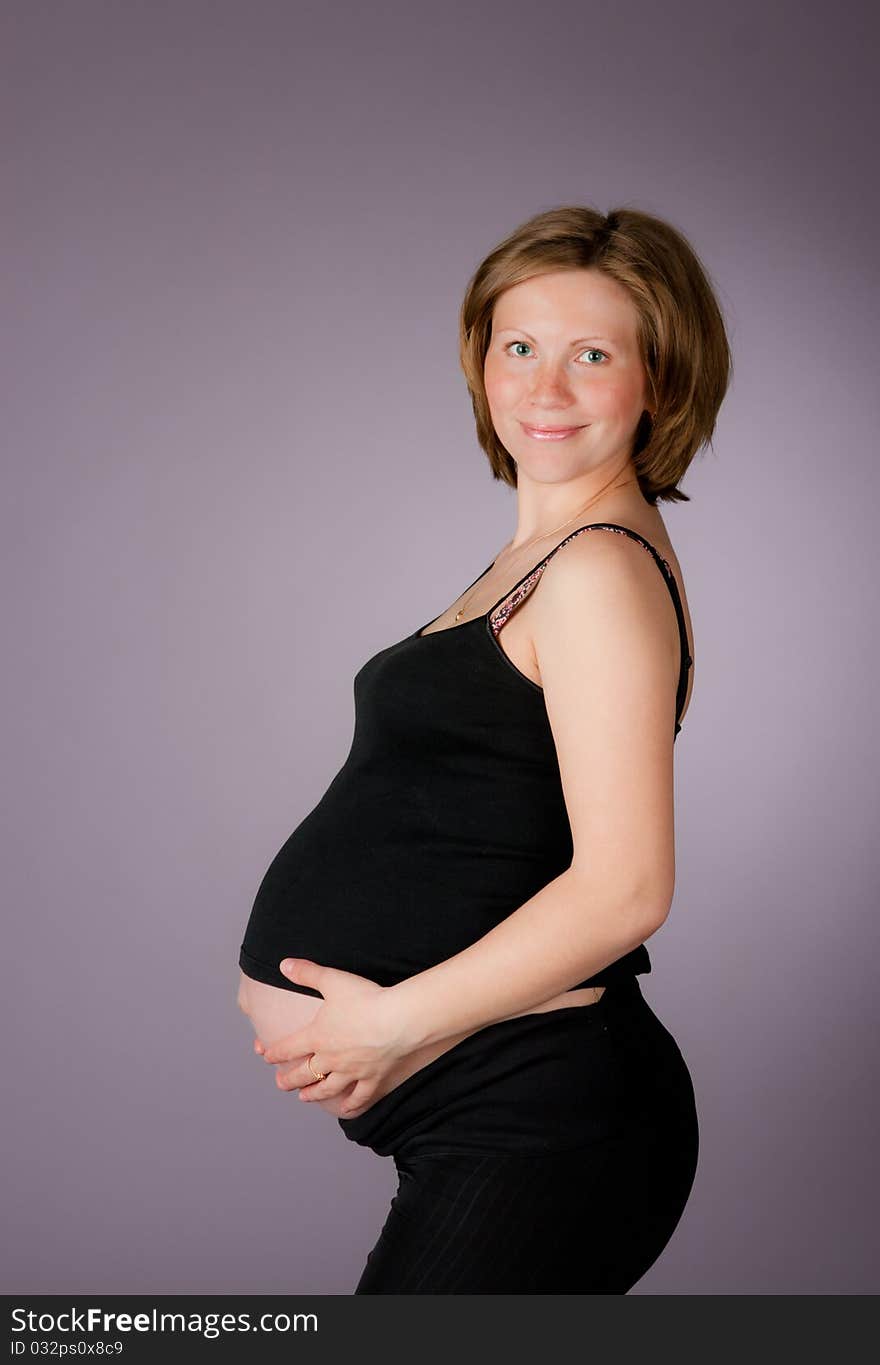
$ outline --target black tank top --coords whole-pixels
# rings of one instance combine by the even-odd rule
[[[638,533],[614,523],[600,521],[574,530],[484,615],[423,636],[425,626],[367,660],[354,678],[355,724],[350,754],[322,798],[279,850],[260,884],[240,950],[239,966],[250,978],[322,999],[318,990],[290,982],[277,968],[284,956],[300,957],[358,974],[387,987],[449,958],[474,943],[571,865],[573,846],[554,742],[540,686],[520,671],[499,644],[504,623],[534,589],[547,562],[575,536],[598,528],[625,534],[650,551],[668,583],[678,621],[682,649],[673,738],[678,737],[691,660],[679,591],[670,564]],[[606,985],[622,976],[651,972],[647,947],[642,944],[579,985]]]

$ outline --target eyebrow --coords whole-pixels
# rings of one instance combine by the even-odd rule
[[[609,344],[616,345],[619,343],[614,339],[597,335],[593,335],[585,337],[579,338],[569,343],[572,346],[581,344],[587,341],[604,341]],[[515,332],[519,333],[537,345],[536,341],[525,329],[513,327],[504,327],[496,329],[496,334],[507,332]]]

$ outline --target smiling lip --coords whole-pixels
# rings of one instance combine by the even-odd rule
[[[546,440],[561,440],[582,429],[582,426],[570,427],[548,427],[542,426],[536,427],[521,423],[525,434],[535,439]]]

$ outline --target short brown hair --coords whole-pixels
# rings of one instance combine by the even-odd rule
[[[683,235],[667,222],[633,208],[616,208],[606,215],[586,206],[568,205],[541,212],[520,225],[487,255],[469,281],[460,312],[460,359],[472,401],[479,443],[488,456],[493,477],[516,487],[517,466],[494,430],[484,384],[483,372],[495,303],[504,290],[529,278],[556,270],[593,268],[625,287],[638,312],[638,340],[656,419],[643,414],[636,432],[632,456],[642,493],[648,502],[691,500],[677,486],[699,448],[711,442],[717,416],[732,376],[732,357],[721,311],[705,267]]]

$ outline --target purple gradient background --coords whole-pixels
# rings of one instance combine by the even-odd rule
[[[444,608],[513,532],[514,494],[489,479],[457,361],[456,315],[468,276],[487,249],[529,214],[559,203],[634,204],[681,226],[710,270],[731,331],[736,373],[715,437],[684,480],[692,504],[662,509],[686,576],[695,629],[695,694],[677,749],[677,883],[674,913],[652,943],[645,995],[678,1040],[695,1077],[702,1152],[693,1196],[669,1248],[633,1293],[877,1293],[877,634],[877,339],[876,10],[866,5],[535,4],[339,5],[176,3],[6,4],[3,17],[4,493],[6,918],[3,1292],[350,1293],[395,1188],[392,1164],[346,1142],[332,1117],[275,1091],[235,1002],[238,945],[258,882],[275,851],[320,795],[349,750],[354,672],[366,658]]]

